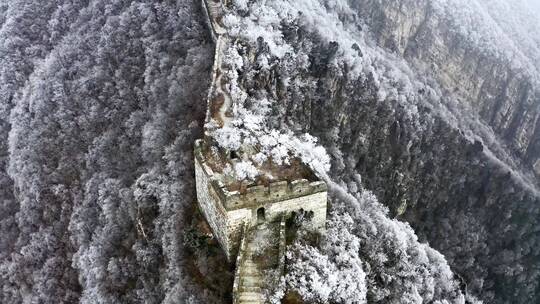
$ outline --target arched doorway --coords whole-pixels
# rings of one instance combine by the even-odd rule
[[[265,208],[263,207],[257,209],[257,223],[260,224],[265,222]]]

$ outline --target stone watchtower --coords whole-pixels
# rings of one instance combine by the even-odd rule
[[[288,217],[295,213],[302,212],[308,215],[314,228],[324,230],[325,226],[327,207],[327,187],[325,183],[317,178],[305,165],[298,162],[294,168],[273,168],[279,173],[274,180],[259,180],[246,185],[227,179],[220,164],[227,162],[233,163],[238,160],[236,155],[225,156],[221,154],[211,153],[210,148],[206,147],[203,140],[197,140],[194,149],[197,197],[199,206],[229,260],[236,256],[242,236],[242,231],[245,223],[252,225],[259,223],[279,221],[283,216]],[[226,158],[226,160],[216,158]]]

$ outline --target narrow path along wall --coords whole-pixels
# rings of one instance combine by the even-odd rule
[[[231,120],[226,115],[232,104],[230,95],[227,91],[223,89],[222,80],[223,73],[221,69],[222,67],[222,55],[229,44],[229,39],[226,34],[226,30],[219,22],[224,14],[224,5],[222,1],[206,0],[202,0],[201,2],[204,9],[208,24],[211,32],[212,38],[216,45],[211,85],[209,92],[207,101],[208,107],[207,112],[206,123],[210,122],[212,118],[221,122],[221,128]]]

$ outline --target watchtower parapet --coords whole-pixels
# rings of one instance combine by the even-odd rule
[[[222,199],[222,203],[225,209],[230,210],[255,207],[259,205],[287,200],[312,194],[327,191],[327,187],[325,183],[321,181],[316,181],[310,182],[305,179],[301,179],[290,182],[286,181],[279,181],[270,183],[268,186],[262,185],[249,186],[243,194],[238,191],[229,191],[225,185],[218,188],[214,189]],[[217,187],[220,184],[216,183]]]
[[[327,191],[327,186],[325,182],[319,180],[315,181],[309,181],[306,179],[299,179],[290,181],[284,180],[271,182],[266,185],[248,185],[243,191],[231,190],[229,186],[224,183],[219,174],[216,174],[206,162],[201,150],[201,141],[197,141],[195,147],[195,156],[198,160],[210,181],[211,186],[218,197],[223,207],[227,210],[231,210],[256,207],[258,205],[291,199],[321,192]]]

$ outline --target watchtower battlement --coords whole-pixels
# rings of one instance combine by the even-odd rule
[[[251,208],[266,203],[271,203],[304,196],[320,192],[328,191],[325,183],[321,181],[310,182],[305,179],[295,180],[290,182],[286,181],[271,182],[268,186],[261,185],[248,186],[243,194],[239,191],[229,191],[225,185],[221,181],[214,179],[211,183],[218,195],[225,209],[232,210],[242,208]]]
[[[240,208],[249,208],[264,203],[269,203],[309,195],[314,193],[327,191],[327,186],[325,182],[318,180],[314,181],[310,181],[304,178],[289,181],[287,180],[269,182],[267,185],[263,184],[260,185],[252,184],[247,185],[242,191],[236,190],[230,190],[230,187],[224,183],[222,179],[207,163],[201,148],[202,140],[197,140],[195,144],[195,155],[205,174],[210,181],[210,183],[223,205],[228,210],[232,210]]]
[[[326,183],[313,177],[309,180],[305,178],[292,178],[284,180],[277,180],[247,184],[241,187],[238,186],[238,181],[228,179],[219,171],[220,167],[210,162],[208,151],[204,151],[203,140],[196,140],[194,148],[197,195],[199,205],[219,241],[229,257],[234,256],[239,244],[241,228],[244,222],[254,223],[261,220],[268,221],[274,221],[289,216],[295,212],[313,211],[313,225],[324,230],[326,218],[327,198],[327,187]]]

